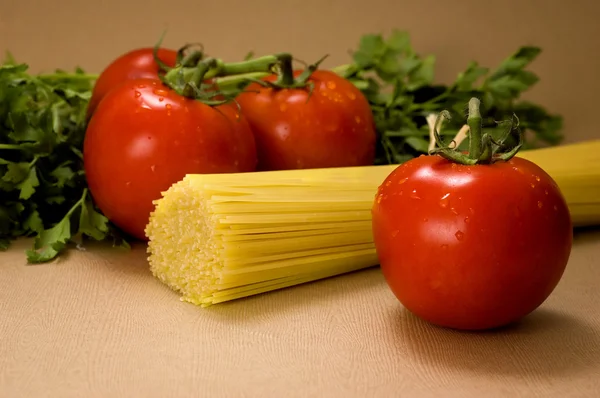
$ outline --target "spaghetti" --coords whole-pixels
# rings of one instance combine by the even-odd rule
[[[371,208],[378,186],[398,165],[278,171],[233,174],[189,175],[166,191],[156,205],[147,228],[149,261],[152,274],[181,295],[183,300],[205,307],[210,305],[334,276],[378,265],[371,229]],[[600,141],[520,152],[519,156],[535,162],[543,168],[557,181],[567,200],[575,225],[600,224]]]

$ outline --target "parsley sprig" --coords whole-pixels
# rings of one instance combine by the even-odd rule
[[[518,117],[520,128],[529,133],[523,149],[544,145],[556,145],[562,141],[562,117],[548,113],[543,107],[520,99],[521,94],[538,82],[539,78],[532,72],[524,69],[541,53],[540,47],[524,46],[508,57],[494,71],[471,61],[451,85],[434,84],[435,55],[420,56],[411,46],[409,33],[395,30],[386,40],[382,35],[370,34],[362,36],[357,50],[352,54],[354,62],[335,69],[361,89],[368,99],[375,117],[379,141],[376,164],[400,163],[423,153],[427,153],[429,141],[429,127],[426,121],[428,115],[437,114],[446,109],[454,113],[465,114],[468,101],[473,97],[480,98],[482,111],[488,116],[484,121],[484,131],[495,135],[504,134],[497,121],[513,113]],[[457,118],[446,122],[443,135],[454,136],[464,123]]]
[[[16,237],[34,237],[33,247],[26,252],[28,261],[34,263],[49,261],[63,251],[68,243],[79,242],[85,237],[101,240],[113,237],[118,245],[128,245],[119,236],[106,217],[95,208],[88,192],[83,165],[82,149],[84,136],[86,111],[95,76],[89,76],[79,69],[72,73],[61,71],[47,75],[30,75],[26,64],[17,64],[10,58],[0,66],[0,249],[5,251]]]

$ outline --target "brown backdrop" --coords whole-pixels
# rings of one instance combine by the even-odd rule
[[[600,136],[595,129],[597,116],[596,93],[600,88],[597,74],[600,69],[600,26],[597,22],[600,4],[594,0],[506,0],[486,3],[479,0],[436,1],[432,0],[257,0],[253,1],[231,0],[212,1],[192,0],[175,1],[153,0],[104,0],[101,6],[99,1],[71,0],[40,1],[36,0],[0,0],[0,53],[9,50],[21,61],[29,63],[33,71],[79,66],[97,73],[114,57],[135,47],[153,45],[163,30],[168,29],[165,45],[176,47],[186,41],[201,41],[211,53],[227,59],[240,58],[252,49],[256,54],[290,50],[299,58],[311,61],[330,53],[326,66],[338,65],[349,60],[348,50],[356,48],[360,36],[365,33],[387,33],[394,28],[410,30],[417,51],[437,54],[436,78],[441,82],[448,82],[473,59],[492,67],[522,44],[540,45],[545,50],[532,67],[542,81],[526,96],[565,116],[565,132],[569,141]]]

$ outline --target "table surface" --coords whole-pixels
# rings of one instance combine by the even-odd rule
[[[600,397],[600,230],[577,233],[571,259],[561,283],[543,306],[515,326],[496,332],[464,333],[433,327],[406,313],[387,288],[378,267],[367,270],[204,309],[180,301],[177,295],[152,277],[148,269],[143,245],[126,252],[95,245],[84,251],[72,251],[57,263],[27,266],[23,252],[31,242],[19,241],[7,252],[0,254],[0,397],[296,397],[400,397]]]

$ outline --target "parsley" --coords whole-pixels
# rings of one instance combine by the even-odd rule
[[[0,68],[0,250],[8,249],[12,240],[21,237],[34,237],[33,247],[25,252],[30,263],[46,262],[56,258],[70,243],[81,242],[85,236],[99,241],[112,237],[119,246],[128,246],[105,216],[96,209],[88,192],[81,152],[85,130],[87,106],[93,86],[94,76],[89,76],[79,69],[72,73],[61,71],[48,75],[29,75],[27,64],[17,64],[10,57]]]
[[[472,97],[480,98],[482,105],[482,112],[488,115],[483,128],[493,134],[501,134],[497,120],[514,113],[519,118],[519,126],[524,130],[532,133],[526,140],[523,148],[530,148],[542,145],[556,145],[562,141],[562,117],[550,114],[540,106],[519,99],[520,95],[538,82],[538,76],[524,69],[542,52],[539,48],[530,46],[523,47],[507,58],[494,70],[481,66],[476,62],[469,63],[464,71],[458,75],[454,83],[448,86],[434,83],[435,56],[431,55],[420,57],[411,46],[409,33],[395,30],[386,40],[382,35],[370,34],[362,37],[357,50],[353,54],[353,63],[334,69],[339,73],[353,82],[366,96],[374,113],[378,135],[377,164],[400,163],[428,151],[429,129],[426,119],[429,114],[437,114],[446,109],[459,114],[465,114],[464,104]],[[445,123],[442,135],[454,136],[464,123],[456,118]]]

